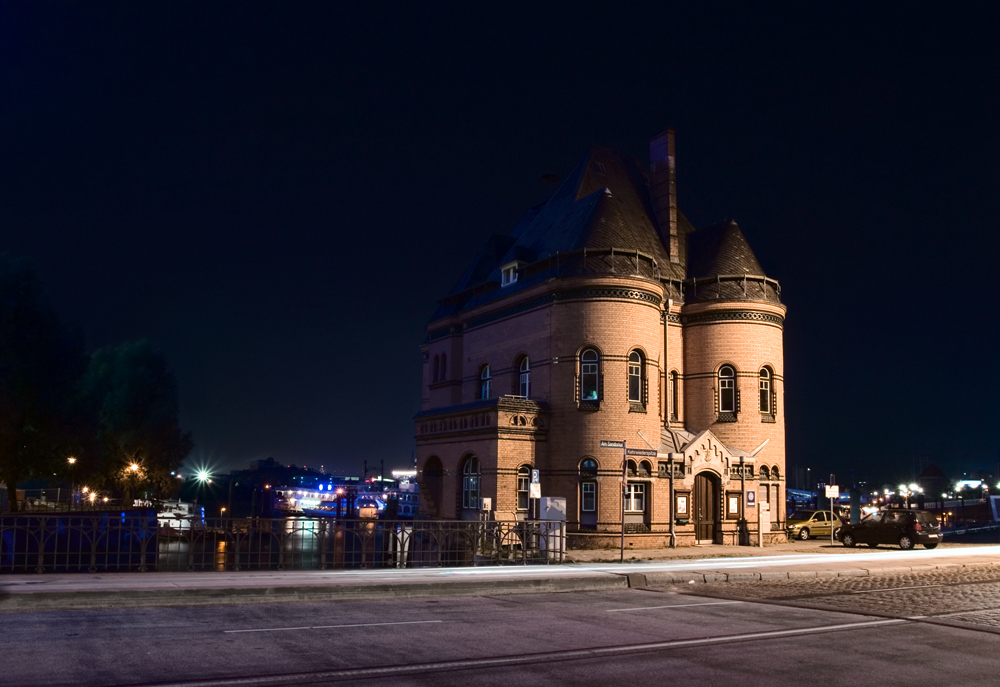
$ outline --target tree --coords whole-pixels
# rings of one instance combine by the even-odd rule
[[[191,436],[180,429],[177,384],[163,356],[153,350],[148,341],[138,341],[98,350],[92,355],[81,385],[81,401],[96,413],[100,451],[98,470],[102,478],[121,489],[126,506],[144,486],[164,492],[174,488],[176,480],[169,474],[178,468],[193,446]]]
[[[7,487],[12,511],[18,510],[16,485],[32,475],[51,474],[53,466],[64,467],[65,456],[61,454],[61,448],[71,443],[74,424],[70,407],[73,388],[85,367],[82,337],[62,324],[48,303],[32,266],[26,261],[0,253],[0,479]]]

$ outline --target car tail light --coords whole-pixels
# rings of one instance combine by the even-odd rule
[[[915,522],[914,525],[914,530],[917,531],[922,531],[922,526],[919,522]]]

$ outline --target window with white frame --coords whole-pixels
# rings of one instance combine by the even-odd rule
[[[759,378],[760,402],[760,412],[763,414],[772,414],[771,389],[772,391],[772,376],[770,371],[767,367],[760,369]]]
[[[474,455],[467,457],[463,465],[462,474],[462,508],[478,510],[480,505],[480,470],[478,458]]]
[[[596,494],[597,486],[595,482],[582,482],[580,486],[581,494],[581,511],[586,512],[592,512],[596,511]]]
[[[626,484],[625,495],[625,511],[633,513],[640,512],[645,512],[646,496],[646,490],[647,484],[642,482],[630,482]]]
[[[628,400],[633,403],[642,403],[643,372],[643,361],[642,354],[638,351],[632,351],[629,356],[628,361]]]
[[[490,374],[490,369],[489,365],[484,365],[481,370],[480,377],[480,399],[484,400],[491,398],[492,386],[492,382]]]
[[[719,394],[719,413],[736,413],[736,408],[735,369],[729,365],[724,365],[719,370],[718,376]]]
[[[518,394],[526,398],[530,398],[530,362],[528,357],[524,356],[521,361],[519,367],[519,379]]]
[[[599,355],[595,349],[585,349],[580,356],[580,399],[583,401],[594,401],[598,400]]]
[[[509,264],[501,268],[501,285],[506,286],[512,284],[518,280],[518,264]]]
[[[531,470],[530,466],[525,465],[519,468],[517,474],[517,510],[527,510],[529,506],[529,502]]]

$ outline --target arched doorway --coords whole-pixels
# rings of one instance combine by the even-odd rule
[[[443,467],[439,457],[431,456],[425,463],[422,476],[421,491],[425,498],[427,513],[433,517],[440,517],[441,513],[443,486]]]
[[[700,472],[695,476],[693,501],[695,532],[697,541],[705,541],[714,542],[720,521],[719,495],[719,477],[710,472]]]

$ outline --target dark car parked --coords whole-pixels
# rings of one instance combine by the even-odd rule
[[[907,509],[890,509],[872,513],[856,524],[843,526],[840,533],[840,540],[846,547],[852,547],[861,542],[873,548],[881,544],[897,545],[904,550],[912,549],[915,544],[921,544],[928,549],[934,549],[942,539],[941,527],[935,515],[927,511]]]

